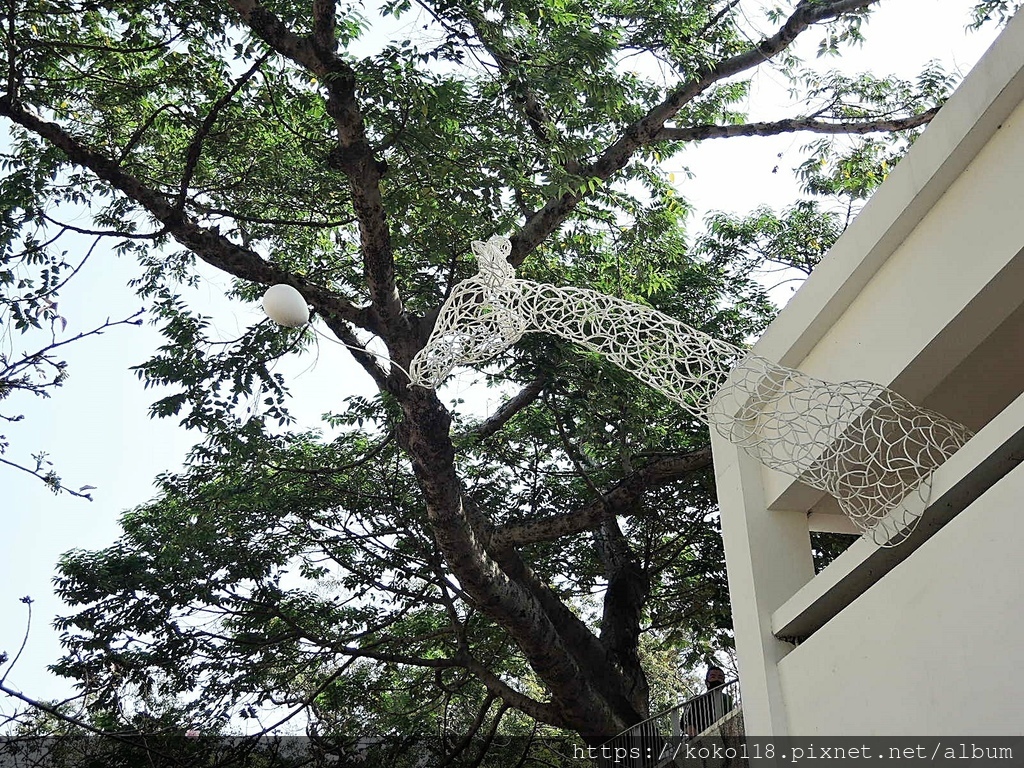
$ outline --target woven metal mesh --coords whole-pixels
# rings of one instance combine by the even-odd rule
[[[916,406],[886,387],[863,380],[833,384],[769,361],[735,345],[714,338],[653,309],[585,289],[555,286],[517,279],[508,261],[509,240],[498,237],[472,245],[480,266],[479,274],[458,284],[444,304],[427,345],[413,359],[409,373],[414,384],[435,388],[455,367],[483,362],[502,352],[528,332],[550,333],[593,350],[660,392],[764,464],[832,495],[856,526],[881,544],[894,545],[911,533],[930,491],[930,474],[971,437],[971,431],[937,413]]]

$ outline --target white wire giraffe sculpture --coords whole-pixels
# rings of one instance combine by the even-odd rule
[[[487,361],[518,341],[526,333],[550,333],[603,355],[610,361],[668,397],[760,461],[834,497],[855,525],[882,546],[898,543],[910,535],[924,505],[908,503],[912,490],[927,503],[932,472],[971,438],[971,431],[935,412],[917,407],[887,387],[862,380],[832,384],[751,354],[747,350],[704,334],[654,309],[581,288],[556,286],[518,279],[507,259],[512,248],[505,237],[472,243],[479,265],[479,274],[456,285],[441,310],[426,346],[414,357],[409,370],[412,384],[434,389],[458,366]]]

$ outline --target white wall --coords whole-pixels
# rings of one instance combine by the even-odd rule
[[[809,637],[796,648],[775,638],[775,616],[792,620],[803,602],[792,596],[829,587],[806,568],[808,511],[832,511],[822,494],[761,466],[712,435],[747,730],[755,735],[972,735],[1020,733],[1024,678],[1024,527],[1024,467],[1013,470],[896,567],[822,625],[817,619]],[[1015,18],[754,348],[756,353],[830,381],[865,379],[890,386],[919,405],[933,407],[977,430],[1024,391],[1024,12]],[[866,564],[840,603],[860,592],[872,565]],[[1020,421],[996,418],[992,424],[1016,434]]]
[[[1024,246],[1024,227],[1022,183],[1024,176],[1024,105],[1020,105],[1008,117],[997,132],[878,271],[800,366],[801,370],[834,382],[862,378],[888,384],[931,343],[952,320],[993,281],[1002,281],[1001,272]],[[1019,292],[1012,303],[997,308],[988,302],[993,314],[984,320],[973,338],[967,334],[943,340],[944,354],[933,354],[932,365],[918,374],[922,382],[904,382],[904,394],[918,402],[1015,308],[1020,300]]]
[[[1022,464],[929,540],[919,550],[784,658],[778,667],[791,735],[1002,735],[1022,733],[1021,702],[1024,695],[1024,571],[1024,468]]]
[[[1019,307],[1024,294],[1024,191],[1024,104],[1012,112],[991,139],[869,281],[796,368],[829,381],[864,379],[889,385],[917,404],[944,408],[945,415],[977,428],[985,422],[967,411],[971,401],[948,391],[929,399],[943,380]],[[777,500],[795,484],[792,478],[765,470],[767,503],[778,509],[792,505]],[[1008,403],[1024,385],[1018,363],[1005,397]],[[971,371],[981,378],[1009,375],[1009,371]]]
[[[1020,702],[1024,695],[1024,601],[1024,468],[1018,467],[919,549],[777,664],[790,735],[1002,735],[1021,732]],[[947,415],[981,426],[986,419],[968,412],[974,399],[935,389],[1024,300],[1024,191],[1024,106],[1016,106],[975,157],[856,296],[799,367],[827,379],[864,378],[894,384],[919,404],[934,393],[947,407]],[[960,389],[976,378],[996,377],[1010,385],[1005,395],[1015,397],[1023,385],[1020,347],[997,367],[992,360],[952,379]]]

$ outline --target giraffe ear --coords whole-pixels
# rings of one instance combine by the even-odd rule
[[[511,251],[511,244],[507,237],[495,236],[486,242],[473,240],[472,249],[478,260],[479,274],[493,275],[508,279],[515,279],[515,270],[508,261]]]

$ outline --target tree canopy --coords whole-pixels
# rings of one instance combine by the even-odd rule
[[[556,339],[531,335],[478,375],[508,395],[503,407],[482,420],[432,391],[409,387],[404,370],[424,343],[451,285],[474,272],[469,243],[496,233],[512,235],[512,263],[523,278],[592,288],[651,306],[738,345],[756,337],[775,311],[754,273],[768,261],[809,271],[952,88],[952,78],[933,65],[912,83],[874,73],[852,77],[811,67],[791,53],[794,41],[810,35],[825,58],[856,42],[878,0],[786,0],[767,8],[737,0],[633,3],[627,0],[385,0],[378,5],[291,0],[12,0],[2,7],[0,114],[14,131],[3,156],[0,285],[4,322],[26,329],[59,322],[54,297],[73,268],[54,235],[82,233],[139,262],[134,288],[167,342],[136,370],[147,383],[172,388],[151,410],[202,433],[185,469],[160,477],[158,498],[123,515],[123,536],[106,550],[69,552],[62,562],[57,592],[77,611],[60,622],[67,654],[57,668],[86,688],[94,711],[117,711],[128,694],[144,702],[173,701],[178,720],[218,728],[240,713],[300,711],[310,733],[337,745],[371,734],[397,766],[424,754],[466,765],[510,738],[541,760],[561,732],[597,745],[675,698],[673,674],[729,645],[731,629],[707,431],[676,407],[604,361]],[[232,277],[232,299],[254,303],[269,284],[292,284],[312,306],[315,324],[341,342],[379,389],[376,398],[342,397],[319,431],[300,428],[289,419],[287,383],[272,362],[310,350],[313,332],[260,323],[227,340],[180,297],[201,264]],[[801,173],[809,194],[844,201],[838,211],[813,200],[740,219],[718,216],[700,238],[687,231],[688,206],[660,165],[694,141],[797,132],[817,135]],[[805,100],[787,119],[754,122],[744,114],[752,73],[770,65]],[[0,393],[36,386],[4,356]],[[1007,18],[1009,2],[979,2],[974,20]],[[864,137],[841,146],[832,135]]]

